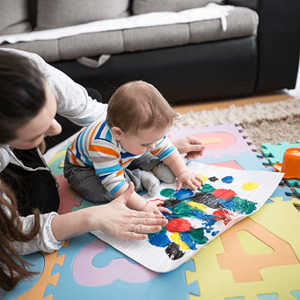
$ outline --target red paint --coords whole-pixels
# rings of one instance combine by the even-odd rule
[[[214,212],[213,213],[214,217],[215,215],[215,220],[218,221],[224,220],[223,221],[225,226],[232,220],[231,216],[235,216],[226,210],[224,210],[220,209],[222,210],[218,210]]]
[[[217,198],[226,199],[224,200],[229,200],[235,196],[237,195],[233,190],[227,189],[217,189],[211,193]]]
[[[189,231],[194,228],[192,227],[190,222],[184,219],[178,218],[173,218],[165,227],[165,229],[170,232],[185,232]]]

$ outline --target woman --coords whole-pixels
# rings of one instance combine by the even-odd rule
[[[98,102],[89,97],[86,90],[81,86],[75,83],[66,75],[44,62],[38,55],[10,49],[1,49],[0,54],[0,189],[0,264],[0,287],[6,290],[12,289],[20,280],[33,274],[26,269],[26,264],[20,255],[39,251],[50,252],[60,249],[66,239],[94,230],[101,230],[111,235],[119,238],[140,240],[148,238],[146,233],[158,232],[168,222],[157,212],[146,213],[128,209],[126,203],[133,191],[132,183],[122,196],[107,204],[83,209],[63,215],[57,215],[57,211],[59,204],[56,179],[43,160],[41,153],[44,137],[58,135],[62,130],[61,126],[55,119],[56,112],[79,126],[86,126],[98,119],[102,119],[106,114],[107,105]],[[203,148],[200,141],[191,137],[173,142],[181,153],[190,152],[190,158],[202,154]],[[17,262],[13,259],[12,254],[17,258]]]

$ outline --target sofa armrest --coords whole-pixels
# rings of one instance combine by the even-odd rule
[[[256,10],[259,16],[258,41],[258,72],[257,91],[271,90],[275,87],[280,88],[294,88],[296,83],[299,60],[300,38],[300,0],[226,0],[226,4],[238,6],[245,6]]]

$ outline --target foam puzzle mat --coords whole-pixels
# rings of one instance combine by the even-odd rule
[[[300,299],[300,241],[298,229],[300,228],[300,213],[294,206],[300,207],[300,202],[288,187],[278,186],[271,197],[259,211],[233,226],[211,242],[188,261],[173,271],[159,274],[151,271],[134,262],[118,251],[89,233],[68,240],[61,249],[50,254],[40,253],[24,256],[25,260],[32,264],[32,270],[40,273],[28,281],[20,282],[13,291],[8,293],[0,292],[0,299],[55,299],[59,300],[64,299],[163,299],[182,300],[186,299],[223,300],[279,300]],[[203,157],[198,160],[202,163],[244,170],[263,170],[274,171],[267,159],[256,153],[256,149],[238,124],[225,123],[220,125],[212,125],[204,127],[183,128],[169,131],[170,138],[175,139],[192,134],[203,140],[206,145],[206,150]],[[67,145],[55,155],[50,164],[61,185],[59,191],[61,199],[59,213],[65,213],[93,205],[80,197],[71,189],[63,176],[63,163]],[[262,154],[272,156],[271,150]]]

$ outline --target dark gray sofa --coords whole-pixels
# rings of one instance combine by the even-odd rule
[[[104,32],[86,33],[69,37],[56,38],[51,40],[22,41],[12,44],[4,42],[0,47],[10,47],[38,53],[47,61],[84,86],[95,88],[100,91],[104,100],[108,101],[115,88],[127,81],[141,79],[152,83],[158,88],[170,103],[238,96],[246,96],[262,92],[295,87],[299,60],[300,36],[300,1],[290,0],[172,0],[72,0],[75,8],[85,3],[80,12],[64,5],[68,5],[71,0],[42,0],[34,1],[22,0],[30,5],[19,14],[18,28],[14,29],[16,22],[12,25],[0,21],[0,36],[30,30],[28,24],[33,28],[43,30],[61,26],[73,25],[109,18],[115,19],[159,11],[175,11],[199,7],[211,2],[236,7],[226,15],[226,31],[222,30],[222,23],[220,19],[214,19],[175,24],[170,24],[140,28],[130,28]],[[96,62],[103,53],[111,56],[104,64],[97,68],[88,67],[78,62],[77,58],[90,57]],[[4,0],[2,5],[13,5],[14,0]],[[94,10],[83,11],[89,5],[94,5]],[[98,10],[101,4],[106,4],[106,9]],[[114,9],[115,13],[109,14]]]

